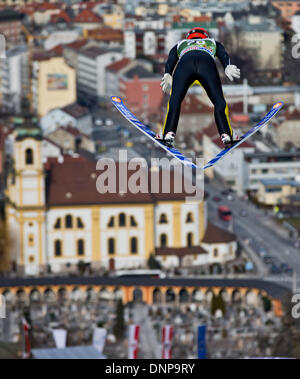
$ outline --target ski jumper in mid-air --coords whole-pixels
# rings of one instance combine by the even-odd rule
[[[228,112],[228,107],[224,98],[221,82],[215,61],[216,57],[221,61],[227,77],[231,80],[234,78],[240,78],[240,70],[234,65],[230,65],[230,59],[223,45],[211,38],[206,30],[202,28],[196,27],[188,32],[186,39],[179,42],[170,51],[165,67],[165,73],[161,82],[162,90],[166,93],[171,93],[164,125],[161,133],[157,134],[156,138],[162,142],[169,146],[173,146],[177,128],[180,112],[181,104],[189,88],[194,84],[199,84],[203,87],[214,106],[214,112],[216,124],[223,143],[228,146],[239,138],[231,127]]]

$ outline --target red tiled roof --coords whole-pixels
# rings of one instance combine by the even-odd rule
[[[181,114],[185,114],[204,113],[212,113],[213,109],[214,108],[210,107],[199,100],[195,95],[190,94],[185,97],[185,98],[182,104],[181,109]]]
[[[299,109],[296,108],[291,111],[286,111],[284,114],[285,118],[288,120],[300,120],[300,109]]]
[[[40,3],[36,5],[36,7],[35,11],[45,11],[49,10],[60,9],[60,4],[58,3],[53,3],[43,2],[45,3]]]
[[[219,243],[227,243],[231,242],[236,241],[236,236],[232,233],[220,228],[212,223],[208,222],[207,228],[206,229],[205,234],[201,242],[204,243],[210,244]]]
[[[215,123],[212,123],[211,125],[203,130],[203,134],[204,134],[209,137],[212,138],[216,136],[219,136],[217,129],[215,125]]]
[[[209,22],[211,21],[211,17],[210,16],[206,16],[205,15],[201,16],[198,16],[194,17],[193,21],[196,22]]]
[[[67,24],[71,23],[71,19],[67,12],[63,10],[62,10],[57,14],[51,15],[50,22],[52,23],[56,23],[60,20],[64,20]]]
[[[75,160],[67,159],[62,163],[58,163],[57,160],[49,161],[47,166],[49,170],[49,180],[47,201],[49,205],[72,205],[116,203],[153,203],[158,201],[183,200],[187,197],[187,193],[175,193],[174,188],[174,172],[170,172],[170,189],[169,193],[162,194],[161,179],[159,182],[159,188],[158,193],[151,193],[151,172],[143,173],[148,176],[148,190],[146,193],[140,192],[136,193],[126,192],[122,194],[118,193],[119,185],[118,173],[116,176],[116,187],[117,193],[108,193],[102,194],[97,191],[96,184],[99,175],[107,170],[106,166],[104,170],[96,170],[96,161],[89,161],[76,158]],[[127,170],[127,177],[130,178],[139,168],[132,170]],[[118,161],[116,164],[116,173],[120,170]]]
[[[114,71],[116,72],[125,67],[131,62],[131,59],[127,58],[124,58],[120,60],[113,63],[106,67],[107,70]]]
[[[103,21],[102,17],[99,16],[90,10],[88,9],[86,9],[81,12],[74,18],[73,22],[82,23],[90,23],[88,22],[95,23],[102,23]]]
[[[64,45],[61,44],[56,46],[50,50],[49,51],[53,52],[57,55],[58,55],[62,56],[63,54],[64,49]]]
[[[82,40],[77,40],[68,44],[66,44],[66,48],[67,47],[74,49],[79,49],[88,43],[89,41],[85,39],[80,39]]]
[[[97,40],[108,41],[123,41],[124,37],[124,34],[122,30],[114,29],[107,27],[99,27],[101,28],[96,28],[89,30],[87,30],[87,38],[97,38]]]
[[[238,101],[240,102],[228,103],[228,107],[230,112],[242,113],[243,111],[243,102],[242,102]]]
[[[231,120],[232,122],[241,123],[249,123],[249,116],[248,114],[238,113],[232,113],[231,116]]]

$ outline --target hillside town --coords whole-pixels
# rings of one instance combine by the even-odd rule
[[[300,287],[300,97],[300,2],[296,0],[184,0],[114,0],[78,1],[0,0],[0,67],[0,325],[0,358],[38,358],[62,356],[109,358],[200,358],[299,357],[300,329],[296,319],[291,316],[291,297]],[[133,114],[156,134],[163,128],[169,108],[169,96],[162,91],[161,84],[170,50],[195,26],[209,31],[211,37],[224,45],[232,63],[240,69],[241,77],[231,82],[216,59],[232,129],[241,136],[261,120],[274,104],[283,102],[282,110],[265,126],[212,167],[206,169],[201,179],[201,197],[189,202],[186,189],[177,192],[178,177],[184,179],[180,164],[170,167],[166,152],[129,123],[112,104],[111,97],[121,98]],[[175,146],[180,152],[194,161],[200,157],[207,163],[224,149],[215,121],[213,104],[202,86],[194,85],[188,91],[182,103]],[[115,180],[115,191],[103,191],[113,178],[108,174],[104,182],[105,169],[112,161],[118,174],[126,172],[126,188],[122,187],[121,176]],[[138,187],[147,182],[145,191],[130,192],[127,187],[137,178],[137,164],[144,167]],[[197,330],[206,327],[204,357],[197,350]],[[162,178],[168,170],[170,186],[167,192],[163,190]],[[5,317],[1,317],[1,303],[5,303]],[[132,334],[139,335],[133,344]]]

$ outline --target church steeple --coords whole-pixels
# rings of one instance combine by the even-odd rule
[[[14,193],[10,194],[14,197],[10,199],[15,205],[23,207],[32,206],[39,207],[45,205],[44,186],[44,173],[42,161],[41,148],[42,133],[36,118],[31,115],[27,115],[26,117],[18,118],[13,118],[14,128],[13,157],[14,163]]]

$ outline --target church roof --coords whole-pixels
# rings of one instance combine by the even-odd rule
[[[152,203],[162,201],[181,201],[185,200],[187,196],[192,196],[194,195],[183,191],[179,193],[176,192],[177,188],[173,185],[175,180],[173,171],[170,172],[170,189],[163,190],[162,185],[162,171],[160,171],[157,192],[151,191],[151,185],[155,179],[156,174],[151,177],[151,171],[145,171],[140,175],[145,177],[145,192],[140,191],[136,193],[128,190],[126,191],[119,190],[120,185],[119,178],[119,171],[126,170],[126,164],[123,169],[118,162],[115,163],[116,175],[116,193],[101,193],[97,191],[102,184],[102,187],[108,185],[107,180],[101,183],[100,175],[108,170],[106,166],[101,170],[97,170],[96,166],[98,162],[75,158],[71,158],[62,162],[53,159],[48,166],[47,193],[47,201],[48,205],[75,205],[140,203]],[[130,181],[131,176],[138,171],[139,167],[135,169],[127,169],[127,178],[126,183]],[[135,184],[137,179],[132,180]],[[185,188],[184,182],[181,187]],[[138,181],[137,185],[141,184]]]

